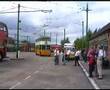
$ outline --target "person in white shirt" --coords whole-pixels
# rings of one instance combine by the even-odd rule
[[[79,63],[78,61],[80,58],[80,53],[81,53],[78,49],[75,53],[75,66],[77,66],[78,65],[79,67]]]
[[[59,63],[62,63],[63,56],[63,52],[62,48],[59,52]]]
[[[59,51],[57,47],[54,51],[54,55],[55,59],[54,58],[55,65],[58,65],[59,63]]]
[[[97,64],[97,69],[98,75],[98,79],[102,79],[102,61],[103,57],[106,57],[106,53],[102,46],[100,46],[98,51]]]

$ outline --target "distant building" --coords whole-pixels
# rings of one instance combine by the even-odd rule
[[[10,37],[8,37],[7,44],[7,51],[11,52],[9,51],[15,51],[15,46],[16,46],[15,42],[16,40],[14,38]]]
[[[100,45],[101,45],[105,48],[107,55],[107,56],[110,61],[110,23],[109,23],[103,27],[98,31],[94,33],[89,42],[89,45],[92,46],[96,47]]]
[[[21,41],[20,46],[20,51],[22,51],[29,52],[34,51],[35,47],[35,44],[33,43],[27,42],[29,41],[23,40],[25,41]]]

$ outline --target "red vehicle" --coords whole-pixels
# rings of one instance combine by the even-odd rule
[[[8,29],[6,24],[2,22],[0,22],[0,61],[4,60],[2,59],[6,57],[7,47],[6,49],[8,37]]]

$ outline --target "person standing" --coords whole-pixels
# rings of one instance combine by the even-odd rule
[[[78,60],[79,62],[80,56],[80,51],[78,49],[75,53],[75,66],[77,66],[78,65],[79,67],[79,63]]]
[[[98,52],[97,65],[98,78],[98,79],[102,79],[102,61],[105,56],[106,56],[105,51],[105,49],[104,51],[102,46],[100,46]]]
[[[95,68],[95,52],[93,48],[94,47],[90,48],[87,54],[87,58],[89,66],[89,77],[93,77],[93,74],[92,74]]]
[[[59,64],[59,51],[57,47],[54,51],[54,58],[55,56],[54,60],[56,66],[57,65]]]
[[[62,63],[63,55],[63,50],[61,48],[59,55],[59,63]]]

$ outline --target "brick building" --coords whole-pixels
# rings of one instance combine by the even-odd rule
[[[91,46],[95,46],[96,47],[100,45],[103,45],[105,50],[106,50],[107,56],[110,61],[110,23],[108,23],[108,24],[101,28],[100,30],[93,34],[89,42],[90,47]]]

